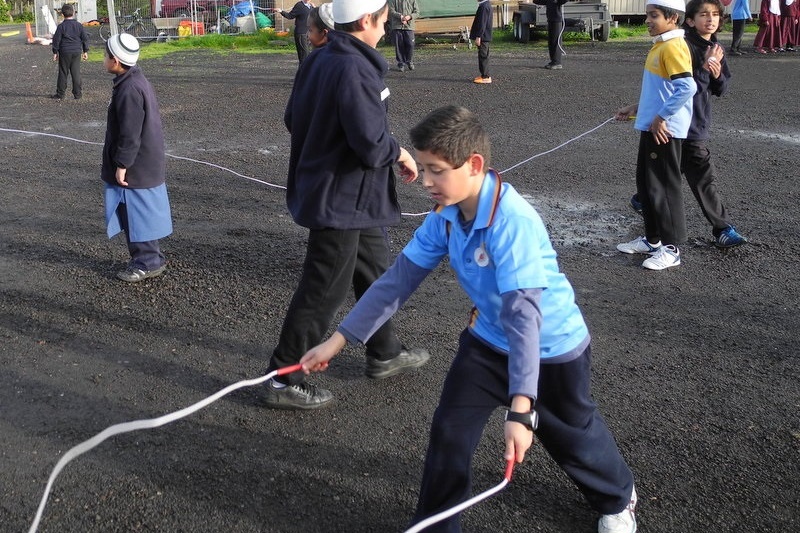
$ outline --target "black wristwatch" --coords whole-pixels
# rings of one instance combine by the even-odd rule
[[[522,424],[531,431],[535,431],[538,426],[538,413],[534,410],[522,413],[507,410],[505,416],[505,421],[510,421]]]

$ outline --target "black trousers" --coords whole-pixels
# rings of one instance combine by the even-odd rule
[[[312,47],[309,40],[308,41],[307,32],[298,33],[295,31],[294,40],[296,47],[297,55],[299,63],[302,63],[305,58],[311,53]]]
[[[296,364],[307,351],[321,342],[352,286],[357,299],[361,297],[368,288],[389,266],[389,249],[386,235],[382,227],[362,230],[336,230],[332,229],[310,230],[304,263],[300,281],[291,301],[283,324],[278,343],[273,352],[268,371]],[[402,349],[402,345],[397,338],[390,319],[366,343],[367,355],[383,360],[387,360],[397,356]],[[303,373],[292,373],[280,379],[289,383],[303,382]]]
[[[410,30],[393,30],[393,35],[396,54],[397,67],[407,65],[413,62],[413,57],[415,41],[414,31]]]
[[[472,458],[488,420],[497,407],[508,406],[508,357],[492,350],[466,330],[461,334],[458,352],[445,379],[439,405],[434,413],[418,505],[412,524],[466,501],[472,494]],[[634,482],[632,473],[619,452],[616,443],[591,396],[591,348],[587,347],[579,358],[563,364],[541,365],[536,409],[540,418],[536,436],[548,453],[577,486],[593,509],[602,514],[612,514],[622,511],[629,502]],[[460,533],[459,515],[454,516],[427,528],[426,532]],[[498,462],[497,468],[499,481],[504,465]]]
[[[166,263],[166,259],[160,248],[159,240],[136,242],[131,242],[129,235],[129,227],[126,204],[120,203],[117,209],[117,214],[122,228],[125,235],[127,247],[131,258],[129,265],[136,268],[146,271],[156,270]]]
[[[490,77],[489,68],[489,62],[490,42],[482,41],[478,49],[478,60],[479,72],[483,78]]]
[[[680,139],[672,139],[664,144],[656,144],[654,137],[649,131],[641,132],[636,173],[637,193],[642,206],[645,225],[645,235],[650,243],[655,243],[660,241],[664,244],[678,245],[686,240],[687,236],[685,211],[682,194],[681,158],[682,150],[682,143]]]
[[[733,22],[731,50],[736,51],[740,51],[741,45],[742,40],[745,28],[746,20],[742,19],[734,19]]]
[[[561,34],[563,26],[562,20],[556,21],[548,21],[548,48],[551,64],[556,65],[561,64],[562,55],[561,42]]]
[[[716,170],[711,158],[710,152],[705,141],[697,141],[683,140],[682,145],[681,168],[690,188],[704,215],[714,229],[714,235],[718,236],[721,230],[727,228],[730,224],[726,210],[718,193],[715,182]]]
[[[56,93],[60,98],[65,96],[68,78],[71,76],[72,80],[72,94],[76,97],[82,96],[82,81],[80,69],[81,53],[58,53],[58,67],[57,88]]]

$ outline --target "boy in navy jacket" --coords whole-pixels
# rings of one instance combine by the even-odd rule
[[[166,172],[164,139],[158,103],[153,88],[137,65],[139,46],[136,38],[125,32],[108,38],[103,64],[109,73],[115,75],[112,94],[107,113],[107,126],[103,151],[101,177],[105,184],[105,201],[107,232],[109,239],[123,230],[131,258],[126,269],[117,273],[117,277],[123,281],[134,283],[163,274],[166,268],[166,261],[158,240],[172,233],[171,214],[165,181]]]
[[[375,48],[383,35],[388,13],[387,0],[334,0],[332,9],[336,30],[328,34],[328,44],[312,53],[299,68],[285,114],[285,124],[291,135],[291,145],[287,189],[287,206],[296,223],[309,229],[306,255],[300,281],[289,306],[277,345],[270,360],[269,371],[296,364],[309,347],[319,344],[352,285],[358,299],[389,265],[389,250],[384,226],[399,223],[400,213],[395,186],[394,164],[398,164],[405,183],[417,178],[416,166],[410,155],[391,134],[387,116],[389,91],[384,80],[388,67],[386,60]],[[422,366],[429,358],[428,351],[405,348],[396,337],[391,323],[386,323],[367,344],[366,377],[381,379]],[[295,373],[267,382],[265,404],[270,407],[288,409],[315,409],[328,405],[333,398],[331,392],[306,383],[302,375]]]
[[[61,10],[64,20],[57,28],[52,40],[53,61],[58,63],[57,91],[51,98],[60,100],[64,99],[68,79],[71,75],[72,81],[72,91],[75,99],[80,99],[82,95],[82,81],[80,69],[80,61],[88,59],[88,38],[83,25],[74,19],[74,8],[72,4],[64,4]]]

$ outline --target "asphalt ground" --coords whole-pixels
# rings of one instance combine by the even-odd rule
[[[389,72],[390,119],[398,138],[407,145],[407,130],[431,109],[454,102],[478,112],[493,139],[493,167],[503,170],[600,126],[592,133],[503,174],[542,214],[593,335],[594,395],[636,477],[640,532],[786,532],[800,530],[800,430],[796,333],[800,328],[796,258],[800,128],[798,55],[730,57],[734,80],[729,94],[715,102],[712,150],[720,173],[719,188],[734,221],[751,243],[727,252],[713,247],[710,229],[686,188],[689,235],[679,267],[658,273],[640,268],[641,258],[616,253],[615,244],[639,235],[642,223],[626,203],[633,192],[637,137],[630,124],[605,123],[619,106],[637,101],[647,41],[569,45],[563,71],[544,71],[545,50],[527,46],[493,55],[493,85],[476,86],[476,50],[446,45],[419,49],[414,73]],[[0,132],[0,531],[19,532],[29,529],[52,468],[67,450],[115,423],[158,416],[188,406],[232,383],[262,375],[303,261],[305,232],[288,217],[281,190],[190,159],[207,162],[277,186],[285,183],[289,140],[281,119],[296,67],[295,55],[216,53],[194,49],[140,63],[159,95],[169,155],[167,174],[176,232],[162,242],[170,264],[165,276],[130,286],[114,279],[127,257],[123,239],[106,240],[103,221],[99,145],[32,133]],[[402,531],[414,509],[432,412],[470,307],[445,264],[435,271],[397,316],[398,333],[407,345],[428,347],[435,357],[419,372],[379,382],[364,378],[362,351],[351,348],[313,381],[334,391],[337,403],[327,410],[301,413],[264,409],[258,389],[239,390],[187,419],[158,429],[116,436],[68,465],[56,480],[39,532],[207,531],[211,532]],[[52,102],[56,73],[49,47],[26,44],[22,35],[0,38],[0,128],[102,143],[111,79],[97,62],[84,63],[84,98]],[[465,532],[591,532],[598,518],[540,447],[535,447],[503,491],[462,514]],[[500,413],[489,424],[474,462],[476,493],[497,485],[504,475]],[[420,214],[431,207],[420,184],[398,186],[404,212]],[[390,231],[392,250],[399,251],[421,219],[410,215]]]

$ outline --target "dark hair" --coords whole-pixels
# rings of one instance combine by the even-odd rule
[[[326,30],[330,31],[334,28],[330,28],[324,21],[319,14],[319,7],[315,7],[310,10],[308,17],[308,24],[314,26],[321,31],[325,31]]]
[[[645,5],[652,5],[652,7],[662,12],[666,20],[674,16],[677,16],[677,26],[681,26],[684,21],[684,13],[674,9],[658,5],[650,4]]]
[[[717,32],[722,29],[722,17],[724,14],[725,8],[720,0],[690,0],[686,6],[685,17],[689,19],[694,19],[694,18],[700,10],[703,5],[710,4],[719,10],[720,16],[720,23]]]
[[[455,168],[462,166],[472,154],[481,154],[484,158],[484,170],[489,166],[491,146],[488,136],[474,113],[463,107],[451,105],[435,109],[409,131],[412,146],[417,150],[429,152],[444,160]]]
[[[66,17],[70,17],[74,15],[74,8],[72,4],[64,4],[61,9],[61,13],[66,19]]]
[[[358,20],[346,23],[335,23],[335,30],[351,33],[358,31],[361,29],[358,23]],[[370,15],[373,20],[377,20],[388,8],[388,2],[381,7],[381,8]]]

